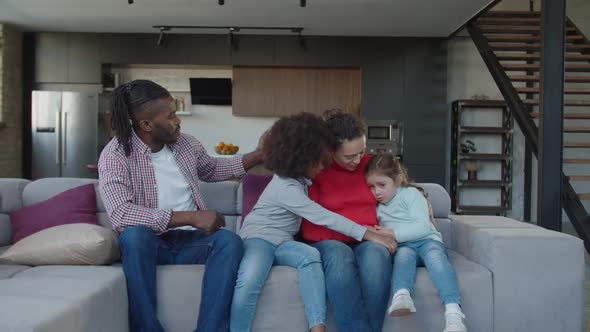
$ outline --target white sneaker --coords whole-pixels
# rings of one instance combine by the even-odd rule
[[[408,315],[416,312],[416,310],[412,299],[410,295],[406,293],[400,293],[395,295],[390,306],[388,310],[388,314],[395,317]]]
[[[445,328],[443,332],[466,332],[467,330],[465,325],[464,324],[463,319],[465,318],[464,314],[460,311],[458,312],[448,312],[445,314],[446,324]]]

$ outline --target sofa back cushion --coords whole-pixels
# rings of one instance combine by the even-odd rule
[[[12,233],[12,229],[10,221],[9,214],[23,206],[22,193],[24,189],[31,181],[25,179],[9,178],[0,178],[0,247],[6,246],[11,244]]]
[[[448,218],[450,211],[450,206],[451,204],[450,197],[447,192],[443,187],[438,184],[434,183],[417,183],[418,186],[424,189],[432,206],[433,210],[434,217],[444,219]]]
[[[236,215],[240,213],[237,210],[237,189],[240,183],[236,181],[223,181],[214,183],[201,182],[199,183],[200,191],[207,209],[215,210],[220,213],[226,215]]]
[[[0,178],[0,213],[8,214],[17,209],[23,206],[22,194],[24,189],[31,181],[24,179],[4,178]]]
[[[243,178],[241,187],[242,193],[241,198],[242,196],[242,201],[241,210],[242,219],[243,221],[253,208],[257,202],[259,197],[262,193],[268,184],[272,179],[273,175],[266,175],[248,174]]]
[[[95,188],[94,184],[90,183],[70,189],[69,189],[46,200],[29,205],[15,211],[10,215],[12,230],[12,241],[15,243],[24,238],[34,233],[51,227],[65,224],[82,223],[97,224],[96,211],[96,203]]]

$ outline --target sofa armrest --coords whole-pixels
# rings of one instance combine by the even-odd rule
[[[451,224],[453,235],[454,249],[469,259],[484,266],[492,272],[494,304],[494,331],[582,331],[584,307],[584,277],[585,267],[583,242],[578,238],[557,232],[547,230],[537,226],[502,217],[478,216],[451,216]]]

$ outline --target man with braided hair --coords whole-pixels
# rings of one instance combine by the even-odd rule
[[[196,331],[220,332],[228,330],[230,307],[238,269],[243,253],[243,246],[239,236],[229,231],[219,229],[225,225],[224,216],[213,210],[207,210],[200,194],[199,181],[214,182],[244,176],[245,170],[262,162],[261,148],[244,155],[231,158],[214,158],[208,155],[201,143],[192,136],[180,133],[180,120],[176,115],[174,100],[166,89],[150,80],[135,80],[118,87],[113,92],[112,105],[112,124],[117,136],[102,150],[99,162],[99,188],[113,227],[120,235],[119,239],[124,272],[126,277],[130,312],[131,331],[164,331],[156,315],[156,266],[171,264],[206,264],[203,281],[201,303]]]

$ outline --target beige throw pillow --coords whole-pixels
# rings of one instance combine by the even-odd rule
[[[32,266],[43,265],[97,265],[110,264],[119,259],[120,255],[117,236],[112,230],[98,225],[77,223],[51,227],[23,238],[12,246],[0,256],[0,263],[28,265]]]

